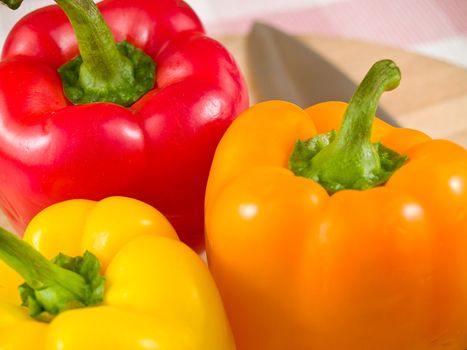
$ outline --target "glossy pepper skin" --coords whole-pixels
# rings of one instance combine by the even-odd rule
[[[212,278],[203,262],[189,247],[179,241],[173,228],[160,212],[148,205],[133,199],[122,197],[110,197],[98,202],[87,200],[72,200],[59,203],[47,208],[38,214],[27,228],[24,239],[49,259],[55,256],[60,252],[72,256],[80,255],[86,250],[92,252],[100,260],[105,280],[104,302],[98,306],[69,310],[58,315],[49,323],[40,322],[31,318],[25,308],[21,307],[17,287],[22,282],[22,278],[0,260],[0,349],[28,350],[33,349],[41,350],[126,349],[211,349],[230,350],[235,348],[220,298]]]
[[[269,101],[254,106],[239,116],[223,137],[217,149],[208,182],[206,198],[206,229],[208,262],[222,296],[239,349],[245,350],[262,349],[367,350],[430,350],[439,349],[464,350],[467,345],[467,152],[463,147],[444,140],[433,140],[421,132],[404,128],[394,128],[375,117],[370,138],[408,157],[407,161],[396,171],[384,185],[365,190],[342,190],[331,195],[317,182],[296,175],[288,169],[289,157],[296,142],[338,128],[348,105],[342,102],[321,103],[303,110],[292,104],[281,101]]]
[[[106,102],[78,105],[72,105],[64,95],[62,84],[56,69],[79,54],[76,39],[65,13],[55,5],[40,9],[26,16],[12,30],[5,43],[0,69],[0,180],[0,205],[17,231],[22,233],[28,222],[37,212],[53,203],[74,198],[85,198],[96,200],[112,195],[123,195],[142,200],[161,210],[174,226],[183,241],[196,249],[201,248],[203,240],[203,214],[204,192],[209,169],[215,148],[222,134],[234,118],[248,106],[248,98],[245,83],[232,57],[221,44],[206,36],[199,19],[185,2],[172,0],[107,0],[97,4],[117,42],[126,40],[147,53],[156,62],[156,82],[154,88],[128,108]]]

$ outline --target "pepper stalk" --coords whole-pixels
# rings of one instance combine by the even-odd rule
[[[96,102],[111,102],[126,106],[133,104],[144,94],[153,88],[155,83],[155,72],[156,66],[152,58],[139,49],[125,41],[116,43],[110,30],[93,0],[55,0],[68,17],[74,30],[78,43],[80,55],[74,59],[60,67],[58,71],[62,79],[65,94],[70,101],[75,104],[82,104]],[[18,8],[23,0],[0,0],[12,9]]]
[[[408,158],[378,143],[373,145],[370,140],[374,115],[380,98],[383,93],[396,88],[399,84],[401,78],[399,69],[392,60],[380,60],[373,65],[351,99],[347,108],[339,132],[333,131],[326,134],[316,136],[306,141],[297,141],[293,152],[289,160],[289,168],[297,175],[311,179],[319,183],[331,194],[344,189],[353,189],[362,190],[374,187],[385,183],[390,177]]]
[[[46,320],[62,312],[67,310],[100,304],[103,300],[105,279],[100,275],[100,263],[94,255],[87,251],[82,257],[71,258],[60,253],[52,262],[48,260],[30,245],[12,233],[0,228],[0,260],[2,260],[24,278],[25,282],[19,288],[23,305],[29,308],[32,317],[42,320]]]

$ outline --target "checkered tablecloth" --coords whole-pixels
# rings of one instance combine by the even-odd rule
[[[208,32],[214,36],[246,34],[254,20],[260,20],[274,25],[288,32],[299,34],[316,34],[352,38],[399,47],[450,62],[467,68],[467,0],[297,0],[186,0],[200,16]],[[53,2],[50,0],[25,0],[22,6],[16,13],[4,7],[0,7],[0,48],[9,30],[20,17],[33,9]]]

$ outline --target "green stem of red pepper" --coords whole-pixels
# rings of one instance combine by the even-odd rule
[[[10,232],[0,228],[0,260],[2,260],[24,278],[26,282],[19,287],[23,305],[29,307],[31,316],[39,319],[46,320],[63,311],[75,308],[99,304],[103,300],[104,280],[99,274],[100,264],[96,257],[87,252],[81,257],[71,258],[61,254],[52,261],[49,261],[31,246]]]
[[[90,0],[54,0],[64,10],[71,23],[78,41],[80,56],[65,64],[58,70],[63,82],[65,95],[73,104],[82,104],[96,102],[111,102],[126,106],[133,104],[143,95],[154,87],[156,66],[151,57],[127,42],[116,43],[110,30],[94,2]],[[4,4],[13,9],[18,8],[23,0],[0,0]]]
[[[349,102],[339,133],[334,131],[324,135],[319,135],[307,141],[298,141],[289,162],[289,166],[295,174],[309,178],[320,183],[330,193],[345,189],[355,189],[362,190],[374,187],[387,181],[394,171],[402,165],[407,158],[385,147],[381,144],[372,144],[370,140],[374,115],[380,98],[383,92],[392,90],[398,86],[400,81],[400,70],[391,60],[382,60],[373,65]]]
[[[54,0],[62,8],[70,20],[78,41],[80,56],[61,67],[59,71],[63,81],[65,93],[72,102],[76,104],[96,102],[113,102],[121,105],[128,106],[135,102],[145,93],[153,88],[155,79],[155,63],[148,55],[126,42],[116,44],[112,34],[96,5],[92,0]]]
[[[132,78],[132,66],[128,59],[120,54],[110,30],[103,20],[102,16],[93,1],[89,0],[56,0],[56,2],[64,11],[67,15],[71,23],[78,41],[80,53],[83,63],[80,69],[87,75],[91,76],[96,80],[105,82],[109,80],[108,77],[112,80],[126,79],[121,73],[122,72]]]

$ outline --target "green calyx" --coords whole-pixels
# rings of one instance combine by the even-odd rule
[[[63,82],[65,95],[73,104],[80,104],[96,102],[111,102],[126,106],[133,104],[143,95],[154,87],[156,66],[151,57],[127,42],[116,43],[110,30],[97,7],[92,0],[54,0],[62,8],[70,20],[78,41],[80,55],[71,61],[65,64],[58,70]]]
[[[58,71],[62,79],[65,94],[69,100],[76,104],[82,104],[94,102],[111,102],[125,106],[129,106],[135,102],[148,91],[153,88],[155,79],[155,64],[153,60],[142,51],[125,41],[117,43],[117,48],[123,58],[121,66],[118,70],[118,74],[110,75],[102,79],[96,78],[96,74],[83,63],[83,59],[81,55],[71,61],[60,67]]]
[[[374,64],[356,91],[349,103],[339,132],[333,131],[326,134],[316,136],[306,141],[298,140],[289,161],[289,168],[297,175],[311,179],[321,184],[331,194],[341,190],[348,189],[365,190],[385,183],[398,168],[406,161],[407,157],[403,156],[379,143],[372,144],[370,141],[373,119],[379,99],[384,91],[389,91],[397,87],[400,81],[400,71],[392,60],[382,60]]]
[[[0,227],[0,259],[16,271],[25,279],[25,283],[18,287],[23,305],[29,308],[31,317],[41,321],[48,321],[61,312],[72,309],[96,305],[103,302],[105,280],[100,274],[100,264],[97,258],[88,251],[81,257],[70,257],[60,254],[50,262],[28,244]]]

